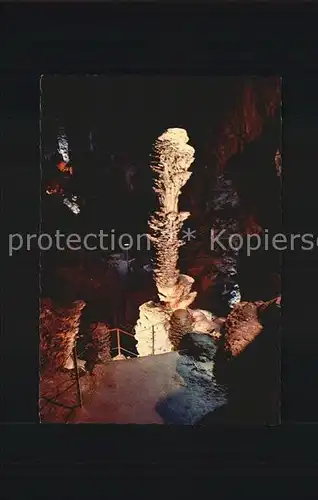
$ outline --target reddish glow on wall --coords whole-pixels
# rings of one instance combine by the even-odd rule
[[[281,104],[280,83],[280,78],[273,77],[261,79],[256,86],[252,81],[244,86],[241,102],[227,117],[221,129],[220,135],[218,139],[218,145],[215,152],[218,163],[218,171],[221,173],[224,169],[229,159],[238,152],[242,152],[246,144],[256,139],[262,133],[264,119],[274,117],[277,107]],[[265,110],[262,117],[259,110],[262,105]]]
[[[281,103],[281,80],[280,76],[275,78],[271,78],[265,79],[264,88],[264,94],[267,116],[273,118],[275,114],[277,108]]]
[[[245,220],[244,222],[245,232],[247,234],[259,234],[262,232],[262,228],[261,227],[257,222],[254,216],[253,215],[249,215]]]
[[[279,150],[277,150],[275,157],[275,164],[278,177],[279,176],[281,176],[282,170],[282,160],[281,155]]]
[[[51,184],[47,186],[46,193],[50,195],[55,194],[63,194],[64,192],[63,188],[57,183],[56,182],[52,182]]]
[[[70,174],[71,176],[73,173],[73,171],[72,166],[71,166],[67,163],[63,161],[60,161],[57,166],[58,170],[65,173],[66,172]]]

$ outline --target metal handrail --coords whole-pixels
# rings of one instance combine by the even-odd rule
[[[40,398],[45,400],[47,402],[40,408],[40,412],[46,407],[48,403],[54,404],[58,406],[62,406],[66,408],[73,409],[77,408],[82,406],[82,396],[80,388],[78,368],[77,369],[77,364],[75,360],[85,352],[85,348],[81,353],[77,355],[76,354],[73,347],[71,352],[66,359],[67,360],[72,356],[74,357],[74,366],[76,364],[75,369],[76,367],[75,380],[67,388],[56,394],[54,398],[50,398],[44,395],[42,397],[40,394]],[[56,401],[58,397],[66,392],[76,384],[77,390],[77,395],[78,403],[72,407],[68,407],[68,406],[63,404]],[[70,372],[71,377],[72,376],[73,372]]]
[[[77,359],[81,356],[86,352],[86,348],[82,350],[78,355],[76,352],[76,346],[75,344],[71,352],[67,357],[65,361],[69,359],[72,355],[74,359],[75,379],[72,384],[62,391],[56,394],[54,398],[50,398],[44,395],[40,397],[46,401],[46,402],[40,409],[41,412],[47,405],[49,403],[64,407],[70,409],[75,409],[83,406],[82,398],[82,394],[80,386],[80,381],[79,372],[77,364]],[[61,394],[63,394],[73,387],[76,383],[78,403],[72,407],[63,404],[58,402],[57,399]],[[107,330],[106,333],[112,333],[116,332],[117,336],[117,347],[111,349],[111,351],[117,350],[119,355],[123,351],[128,353],[135,357],[139,356],[138,355],[125,348],[120,345],[120,338],[119,334],[121,333],[127,336],[135,338],[136,336],[126,331],[121,328],[113,328]],[[150,330],[154,331],[152,328],[162,323],[158,323],[148,328],[146,328],[141,331]]]
[[[138,356],[137,354],[132,352],[125,348],[121,347],[121,351],[124,351],[132,355],[132,356],[136,357]],[[115,347],[110,350],[114,351],[118,349],[119,348]]]
[[[125,334],[131,337],[135,337],[134,335],[121,329],[122,328],[114,328],[107,330],[106,334],[107,333],[111,333],[115,331],[120,331],[120,332]]]

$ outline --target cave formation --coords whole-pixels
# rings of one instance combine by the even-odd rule
[[[190,212],[179,212],[178,203],[182,187],[188,180],[191,174],[188,170],[194,159],[194,149],[188,144],[189,138],[185,129],[170,128],[158,138],[154,147],[154,160],[151,168],[158,176],[156,180],[154,189],[158,196],[160,209],[148,220],[151,233],[149,237],[155,247],[156,255],[156,263],[154,271],[154,278],[158,293],[159,303],[148,302],[139,306],[140,315],[135,330],[135,337],[138,343],[138,354],[144,356],[172,351],[170,332],[175,334],[175,328],[171,327],[171,315],[177,311],[187,311],[191,314],[189,307],[195,299],[197,292],[191,291],[194,280],[191,276],[180,273],[178,266],[179,254],[179,249],[184,243],[179,236],[183,223],[189,216]],[[202,317],[198,320],[193,317],[193,321],[178,324],[179,335],[181,339],[181,324],[186,334],[190,324],[195,331],[211,332],[214,326],[209,312],[200,311]]]
[[[210,108],[201,107],[205,125],[197,129],[185,126],[196,153],[192,176],[185,185],[179,200],[181,213],[190,212],[187,223],[197,231],[198,239],[180,248],[178,269],[180,275],[188,275],[193,284],[191,300],[185,307],[192,306],[196,323],[219,319],[219,325],[223,325],[231,310],[221,297],[218,279],[219,256],[211,254],[207,245],[207,232],[213,221],[213,213],[210,209],[218,177],[223,176],[231,181],[232,189],[238,194],[239,206],[236,215],[240,233],[244,235],[254,232],[260,232],[266,228],[271,232],[281,232],[281,164],[276,153],[281,151],[280,78],[242,78],[228,79],[224,88],[216,87],[209,92],[216,95],[211,100]],[[76,232],[80,234],[97,231],[103,226],[116,226],[118,233],[127,231],[127,220],[133,234],[147,232],[149,216],[156,210],[155,195],[152,191],[153,179],[148,161],[148,154],[151,144],[150,137],[156,137],[171,124],[185,122],[180,118],[176,120],[173,114],[162,120],[145,133],[143,156],[134,150],[137,134],[131,126],[131,116],[123,127],[131,130],[131,137],[123,149],[127,148],[125,155],[121,155],[120,147],[113,156],[103,143],[98,130],[95,136],[96,147],[84,149],[84,133],[74,119],[66,121],[66,130],[72,146],[67,164],[66,135],[60,135],[60,154],[55,153],[48,155],[43,178],[44,189],[43,202],[43,226],[46,232],[53,232],[57,227],[66,233]],[[59,252],[53,250],[42,255],[43,263],[42,296],[51,298],[59,308],[70,308],[75,301],[82,300],[87,304],[82,315],[87,323],[132,328],[138,320],[140,305],[158,301],[158,288],[150,275],[141,271],[143,262],[138,266],[125,285],[118,281],[116,274],[108,266],[109,253]],[[243,251],[237,255],[237,276],[242,302],[268,301],[280,295],[280,256],[274,252],[265,252],[255,251],[248,259]],[[76,216],[61,203],[64,195],[70,198],[77,194],[82,212]],[[172,312],[180,310],[180,302],[165,310],[168,331]],[[195,108],[191,116],[197,115],[196,121],[200,122],[200,108]],[[211,315],[203,317],[201,311],[211,311]],[[132,255],[138,261],[142,257]],[[167,342],[167,350],[173,347]],[[76,139],[76,126],[79,131]]]
[[[201,266],[201,256],[210,257],[203,239],[207,240],[205,231],[211,221],[211,215],[205,208],[212,198],[217,176],[224,172],[228,175],[238,193],[243,212],[239,215],[242,233],[249,231],[254,224],[275,229],[280,223],[280,188],[275,171],[274,160],[276,152],[280,147],[280,107],[279,78],[235,78],[232,83],[228,78],[225,90],[215,89],[215,103],[222,97],[223,104],[211,109],[208,118],[209,128],[201,140],[192,176],[184,187],[180,200],[180,209],[191,213],[188,223],[204,233],[202,240],[192,251],[192,243],[181,249],[180,258],[181,273]],[[128,172],[125,168],[126,157],[118,155],[109,155],[108,168],[101,169],[103,150],[85,151],[77,146],[72,148],[70,161],[74,165],[73,176],[68,172],[60,172],[56,167],[59,157],[53,155],[48,163],[50,167],[44,170],[43,184],[56,182],[67,193],[77,192],[84,200],[81,217],[76,217],[59,202],[59,194],[43,197],[43,226],[51,233],[57,226],[66,232],[91,232],[93,226],[100,227],[98,220],[104,221],[110,215],[115,218],[114,224],[120,228],[126,228],[121,218],[124,214],[129,217],[129,225],[135,231],[146,232],[148,215],[153,210],[155,199],[152,194],[152,180],[147,160],[128,162]],[[53,251],[44,255],[43,294],[47,296],[66,295],[65,300],[88,300],[94,310],[108,287],[106,282],[111,278],[111,286],[119,290],[108,298],[113,305],[105,310],[115,307],[115,297],[123,293],[110,276],[99,255],[90,256],[74,252],[69,257]],[[270,299],[272,294],[279,293],[279,263],[270,262],[269,254],[263,256],[263,265],[259,267],[260,253],[255,252],[249,260],[239,255],[239,273],[241,294],[244,300]],[[126,291],[126,304],[131,300],[136,306],[126,306],[129,318],[122,318],[124,323],[135,324],[141,303],[151,299],[156,292],[149,276],[138,275],[139,289],[131,283]],[[198,292],[194,305],[199,308],[210,309],[213,298],[213,270],[203,269],[200,276],[192,275],[195,279],[194,290]],[[135,182],[134,190],[128,189],[126,179],[132,164],[137,164],[137,172],[131,182]],[[74,123],[66,130],[75,144]],[[110,311],[104,321],[111,323],[115,320]],[[78,267],[82,263],[82,281],[79,280]],[[198,142],[197,136],[190,131],[191,141]],[[58,277],[61,273],[60,268],[65,268],[63,279]],[[104,175],[106,184],[101,182]],[[111,184],[111,192],[106,191]],[[261,277],[260,267],[264,267]],[[141,198],[143,203],[135,202]],[[82,143],[84,138],[81,130]]]

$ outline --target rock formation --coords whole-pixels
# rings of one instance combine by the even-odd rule
[[[242,302],[236,305],[233,310],[229,315],[225,323],[225,335],[224,350],[232,356],[236,356],[246,348],[249,343],[253,341],[256,336],[260,333],[263,327],[258,318],[258,307],[256,303]]]
[[[216,383],[213,373],[213,367],[216,350],[216,345],[214,340],[210,335],[206,335],[199,333],[193,332],[183,336],[180,345],[180,349],[177,359],[175,379],[180,383],[181,387],[177,390],[172,391],[168,394],[157,401],[156,407],[156,411],[162,418],[165,424],[186,425],[193,425],[206,414],[219,408],[227,403],[227,398],[226,391],[224,387]]]
[[[158,138],[154,147],[154,161],[151,167],[158,176],[155,182],[154,190],[158,195],[160,209],[150,218],[149,225],[152,231],[150,237],[156,251],[157,258],[155,272],[155,279],[160,300],[165,303],[173,310],[189,306],[194,300],[196,293],[190,291],[193,281],[191,277],[180,274],[177,264],[179,256],[179,249],[184,243],[178,236],[184,221],[189,217],[190,212],[178,212],[178,202],[182,187],[192,175],[188,170],[194,160],[194,148],[187,144],[189,139],[185,129],[169,129]]]
[[[201,332],[192,332],[184,335],[180,344],[182,350],[182,354],[192,358],[197,361],[204,362],[209,362],[214,361],[215,356],[217,348],[215,341],[208,335],[201,334]]]
[[[58,153],[60,154],[62,158],[65,163],[69,163],[70,160],[69,155],[69,149],[68,140],[65,132],[64,129],[60,129],[58,133],[57,142],[58,147],[57,148]]]
[[[279,177],[281,177],[282,173],[282,159],[281,154],[279,150],[278,149],[275,155],[275,165],[278,178]]]
[[[153,354],[162,354],[171,351],[173,347],[168,337],[168,333],[170,324],[170,313],[165,306],[150,301],[141,305],[139,309],[139,318],[135,330],[135,337],[138,343],[137,348],[139,356],[145,356]]]
[[[140,306],[140,316],[135,329],[139,355],[145,355],[169,352],[172,346],[168,338],[169,317],[176,309],[186,309],[195,299],[197,293],[191,290],[194,279],[189,276],[180,274],[178,267],[179,249],[184,243],[178,237],[183,223],[189,216],[190,212],[178,212],[178,202],[182,187],[188,180],[191,174],[188,170],[194,159],[194,148],[188,145],[188,134],[184,129],[170,128],[155,141],[153,160],[151,166],[153,171],[157,176],[154,189],[158,196],[159,208],[149,220],[149,226],[151,230],[150,238],[156,251],[156,264],[154,273],[160,304],[149,302]]]
[[[192,331],[193,319],[191,314],[188,309],[178,309],[173,312],[170,321],[169,338],[175,350],[178,350],[180,345],[181,340],[184,335]]]
[[[219,319],[214,317],[212,313],[208,311],[201,309],[194,310],[190,310],[192,318],[192,331],[199,333],[205,334],[209,334],[214,337],[218,338],[219,335],[220,325]],[[190,330],[187,331],[190,332]]]
[[[279,313],[280,303],[280,298],[275,298],[269,301],[242,302],[235,305],[232,311],[227,318],[224,325],[225,332],[223,346],[224,351],[231,357],[235,357],[245,350],[248,345],[258,336],[263,329],[263,322],[262,318],[270,313],[273,308]]]
[[[213,370],[216,382],[227,387],[228,403],[215,411],[207,414],[204,418],[197,422],[200,425],[209,425],[221,423],[275,425],[279,424],[280,401],[280,299],[276,298],[270,301],[244,302],[237,304],[227,319],[225,325],[225,334],[216,353]]]
[[[76,343],[76,338],[78,333],[81,314],[83,309],[86,305],[84,301],[75,301],[68,307],[55,307],[53,303],[50,299],[43,299],[41,302],[40,325],[40,360],[41,372],[52,371],[63,368],[70,369],[74,369],[72,351]],[[78,367],[84,367],[85,361],[78,360]]]
[[[213,220],[211,234],[211,250],[215,253],[218,258],[216,261],[218,283],[221,288],[222,285],[222,295],[226,300],[230,308],[240,301],[240,292],[237,280],[237,264],[236,262],[238,251],[231,247],[229,243],[231,237],[236,234],[240,234],[239,213],[240,202],[238,194],[233,185],[232,181],[224,175],[220,175],[217,179],[217,184],[213,191],[214,195],[210,206],[212,210]],[[221,235],[220,240],[225,249],[217,245],[217,235]]]
[[[99,322],[90,325],[89,329],[91,337],[91,344],[92,348],[96,351],[97,356],[96,356],[98,360],[102,362],[108,362],[111,358],[111,334],[106,324]]]

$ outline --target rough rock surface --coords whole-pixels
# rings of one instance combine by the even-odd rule
[[[189,139],[186,130],[178,128],[169,128],[156,140],[151,168],[156,175],[154,190],[158,194],[159,210],[155,212],[149,220],[150,238],[156,252],[156,263],[154,271],[154,276],[159,298],[164,307],[158,304],[158,314],[155,310],[157,306],[150,302],[140,306],[140,316],[135,328],[139,355],[144,356],[151,354],[168,352],[172,350],[172,345],[168,337],[169,325],[167,321],[168,317],[163,308],[165,308],[169,315],[176,309],[186,309],[195,299],[197,292],[190,291],[195,280],[191,277],[180,273],[178,267],[179,249],[184,243],[179,237],[179,233],[185,220],[189,217],[190,212],[180,212],[178,206],[181,189],[191,176],[189,169],[194,160],[194,148],[188,144]]]
[[[234,356],[236,356],[242,352],[247,346],[261,331],[263,327],[258,318],[258,311],[259,307],[256,303],[242,302],[234,306],[233,310],[228,317],[225,323],[225,329],[224,350]]]
[[[173,351],[172,350],[172,345],[168,337],[169,325],[169,314],[164,307],[162,307],[150,301],[141,305],[139,309],[140,313],[139,318],[135,327],[135,338],[137,342],[137,349],[139,356],[146,356],[154,354],[161,354]]]
[[[204,416],[207,412],[213,412],[228,402],[225,387],[217,383],[213,373],[214,359],[216,348],[214,341],[211,336],[202,334],[190,333],[182,337],[176,369],[178,376],[182,382],[182,388],[178,391],[171,393],[165,398],[158,401],[156,409],[163,419],[165,424],[170,424],[193,425]]]
[[[111,334],[108,327],[105,323],[100,322],[96,322],[89,325],[89,332],[91,341],[86,347],[86,351],[88,355],[89,359],[94,364],[99,361],[104,363],[110,361],[111,357]]]
[[[158,196],[159,208],[148,221],[151,232],[150,237],[156,251],[155,280],[160,300],[168,304],[171,310],[187,307],[195,299],[196,293],[190,291],[194,280],[190,276],[180,275],[178,267],[179,249],[184,243],[178,236],[184,221],[190,216],[190,212],[179,212],[178,203],[182,188],[187,182],[191,175],[189,169],[194,160],[194,148],[188,144],[189,139],[186,130],[178,128],[169,128],[155,141],[153,159],[151,168],[157,176],[154,189]]]
[[[162,286],[157,283],[158,294],[160,301],[167,304],[169,308],[173,311],[177,309],[186,309],[194,300],[198,292],[191,292],[192,285],[194,284],[194,279],[187,275],[179,274],[174,284],[167,286],[168,285]]]
[[[184,334],[180,343],[180,352],[185,355],[194,359],[195,360],[203,362],[208,362],[213,361],[217,350],[217,346],[214,340],[210,335],[194,332],[192,333]]]
[[[81,314],[83,309],[86,305],[84,301],[75,301],[68,307],[56,307],[50,299],[41,299],[40,327],[40,354],[41,372],[48,371],[54,371],[60,368],[73,369],[74,366],[72,354],[72,350],[75,345],[78,332]],[[78,361],[79,366],[84,366],[85,362]]]
[[[203,333],[211,333],[218,329],[218,326],[213,319],[213,314],[208,311],[200,309],[190,310],[193,320],[192,331]]]
[[[228,404],[214,412],[206,415],[198,424],[203,425],[212,425],[216,423],[253,424],[260,424],[277,425],[280,420],[280,338],[279,334],[280,326],[280,309],[278,299],[272,301],[243,304],[233,315],[229,323],[224,346],[221,342],[215,357],[214,374],[218,383],[226,385],[228,394]]]
[[[175,350],[178,350],[183,335],[187,333],[192,331],[193,317],[188,309],[176,309],[171,316],[170,321],[169,338]]]
[[[263,330],[263,319],[267,317],[269,312],[276,311],[276,315],[280,315],[280,298],[276,298],[266,302],[262,301],[250,302],[241,302],[237,304],[227,318],[224,325],[225,333],[223,341],[223,349],[228,355],[234,357],[240,354],[256,337]]]

